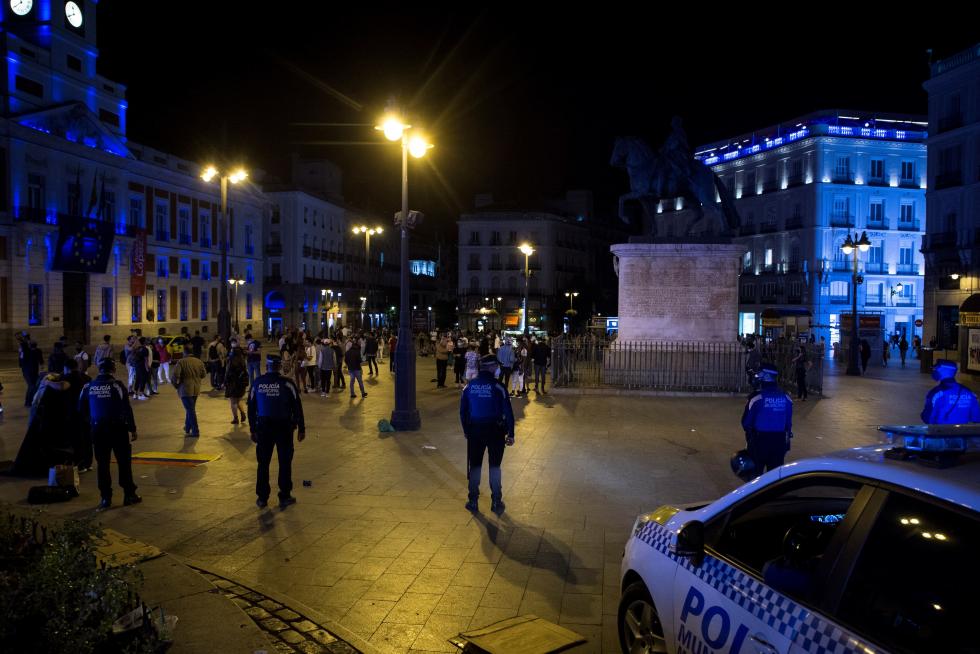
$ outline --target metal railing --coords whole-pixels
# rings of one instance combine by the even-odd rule
[[[733,393],[747,392],[750,388],[750,380],[746,370],[747,350],[738,342],[725,343],[666,341],[643,341],[599,340],[586,337],[558,337],[552,344],[552,378],[554,387],[628,389],[673,392],[700,392]],[[790,341],[775,341],[760,345],[764,360],[775,364],[780,371],[780,385],[788,389],[796,387],[795,368],[792,361],[797,343]],[[823,365],[823,348],[816,344],[807,344],[807,357],[811,364],[807,374],[808,389],[818,393],[822,391]]]

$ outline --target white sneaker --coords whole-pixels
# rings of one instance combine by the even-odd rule
[[[141,395],[137,395],[135,399],[140,400],[147,400],[148,398],[147,396],[140,394]]]

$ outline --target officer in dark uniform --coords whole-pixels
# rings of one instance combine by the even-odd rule
[[[481,358],[479,374],[467,384],[462,393],[460,405],[460,417],[467,444],[467,459],[469,490],[468,501],[465,506],[469,511],[477,511],[484,450],[489,452],[489,483],[491,491],[491,510],[499,514],[506,508],[502,500],[501,463],[505,446],[514,445],[515,422],[507,390],[497,379],[499,363],[495,356],[489,355]]]
[[[792,436],[792,401],[788,395],[777,386],[778,370],[771,364],[763,363],[756,377],[761,385],[760,389],[748,397],[742,418],[742,426],[745,431],[749,457],[755,462],[755,474],[759,475],[784,464],[785,453],[790,450],[790,440]]]
[[[932,378],[940,383],[927,394],[921,416],[922,421],[927,424],[959,424],[980,422],[980,405],[974,393],[964,386],[955,381],[957,366],[956,362],[945,359],[938,359],[934,365],[932,372]]]
[[[105,359],[100,362],[98,377],[83,386],[78,402],[79,417],[90,422],[101,501],[98,508],[103,510],[111,506],[112,484],[110,468],[111,456],[115,455],[119,471],[119,483],[124,491],[124,506],[141,502],[141,497],[136,493],[137,487],[134,482],[131,465],[132,448],[130,443],[137,439],[137,429],[126,386],[112,375],[117,368],[114,359]]]
[[[256,490],[258,507],[263,508],[267,506],[270,492],[269,469],[274,447],[277,451],[279,464],[278,479],[280,508],[284,508],[297,502],[290,494],[292,489],[291,466],[294,451],[293,430],[298,427],[297,439],[301,442],[305,439],[305,422],[298,388],[293,381],[281,375],[281,357],[270,354],[267,358],[267,373],[256,378],[249,390],[247,406],[252,441],[256,444],[256,456],[258,464]]]

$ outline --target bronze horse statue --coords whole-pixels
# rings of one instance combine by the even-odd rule
[[[690,202],[697,208],[697,219],[689,225],[688,229],[704,216],[703,208],[717,206],[716,193],[721,203],[720,209],[725,222],[727,237],[737,232],[740,222],[732,195],[719,177],[707,166],[690,156],[686,148],[686,139],[675,120],[675,130],[662,149],[656,152],[641,139],[634,137],[620,137],[616,139],[610,162],[611,166],[625,168],[629,175],[631,192],[620,197],[619,206],[619,217],[629,224],[630,218],[623,205],[630,201],[637,201],[651,219],[653,232],[650,236],[656,236],[656,213],[658,202],[681,197]]]

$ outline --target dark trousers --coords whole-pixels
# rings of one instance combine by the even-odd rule
[[[256,457],[258,465],[257,470],[256,493],[259,499],[267,500],[271,492],[269,477],[269,470],[274,448],[278,454],[278,483],[280,500],[289,497],[293,486],[291,472],[291,466],[294,452],[293,433],[293,426],[288,423],[263,423],[260,418],[260,423],[256,431]]]
[[[320,369],[320,389],[322,393],[329,393],[331,385],[332,371],[331,369]]]
[[[758,476],[767,471],[783,465],[785,454],[788,450],[787,435],[783,432],[756,432],[748,438],[748,452],[756,466],[755,472]]]
[[[362,369],[349,369],[350,381],[350,389],[351,397],[355,397],[355,390],[354,385],[356,381],[359,386],[362,397],[365,393],[365,390],[363,382],[363,374]]]
[[[249,378],[249,386],[253,383],[255,378],[261,375],[260,368],[260,361],[247,361],[247,370]]]
[[[454,364],[455,383],[460,384],[465,383],[465,363],[459,365]]]
[[[808,395],[807,391],[806,374],[806,369],[797,369],[796,372],[797,387],[798,399],[806,399]]]
[[[437,387],[444,387],[445,385],[447,375],[448,359],[441,360],[437,358],[436,362],[437,372]]]
[[[199,427],[196,414],[196,408],[197,396],[181,397],[181,401],[185,410],[185,415],[184,432],[196,436],[200,435]]]
[[[547,366],[540,364],[534,364],[534,380],[535,390],[538,390],[540,385],[540,390],[544,391],[547,378]]]
[[[342,370],[342,366],[337,366],[334,370],[334,388],[346,389],[346,384]]]
[[[97,465],[97,479],[99,491],[103,499],[112,499],[111,458],[114,454],[117,462],[119,474],[119,484],[127,496],[135,493],[137,488],[133,480],[131,463],[132,449],[128,434],[124,426],[114,426],[100,427],[96,425],[92,429],[94,454]]]
[[[89,425],[78,420],[78,415],[73,415],[68,424],[79,425],[73,438],[74,461],[75,465],[81,469],[90,469],[93,464],[94,453],[91,432]]]
[[[378,375],[378,368],[376,360],[376,355],[367,355],[366,360],[370,374]]]
[[[505,388],[509,388],[510,379],[512,372],[512,367],[503,367],[503,365],[500,369],[499,381],[503,384]]]
[[[484,452],[489,452],[489,480],[492,500],[498,500],[502,498],[501,475],[500,468],[505,446],[505,434],[498,425],[471,425],[466,428],[467,448],[467,466],[469,499],[475,501],[479,496],[479,492]]]
[[[36,394],[39,378],[39,374],[24,372],[24,377],[26,385],[25,406],[30,407],[33,401],[34,395]]]

